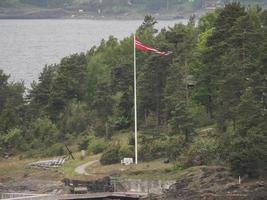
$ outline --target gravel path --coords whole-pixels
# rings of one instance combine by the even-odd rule
[[[81,175],[91,175],[86,172],[86,168],[100,161],[98,160],[93,160],[95,161],[91,161],[87,163],[81,165],[75,168],[75,172]]]

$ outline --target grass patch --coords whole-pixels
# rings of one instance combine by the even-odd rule
[[[79,153],[76,153],[74,154],[75,160],[72,160],[72,159],[68,161],[60,168],[57,170],[64,174],[65,178],[84,178],[84,175],[80,175],[75,172],[75,168],[79,166],[80,165],[84,164],[91,161],[98,160],[99,160],[100,156],[101,155],[88,156],[83,159],[82,160],[79,156]]]
[[[91,166],[87,169],[87,172],[93,174],[100,176],[104,176],[111,175],[118,176],[122,178],[129,178],[148,179],[152,179],[150,180],[157,179],[166,180],[171,177],[170,176],[166,176],[166,174],[170,174],[172,166],[172,164],[167,164],[163,163],[163,160],[159,159],[161,160],[156,160],[149,162],[141,162],[137,165],[134,164],[132,165],[127,166],[119,164],[107,165],[102,165],[99,163],[97,163]]]
[[[63,166],[58,168],[44,169],[35,169],[27,168],[27,165],[30,163],[42,160],[49,160],[53,158],[31,159],[19,159],[19,157],[12,157],[8,159],[1,159],[0,162],[0,180],[2,179],[11,178],[15,180],[24,179],[22,178],[29,177],[33,177],[37,178],[40,177],[53,180],[61,180],[64,178],[75,178],[79,179],[86,178],[86,176],[77,174],[75,172],[75,168],[81,165],[90,161],[97,160],[99,159],[100,155],[90,156],[88,156],[83,159],[79,158],[80,153],[74,153],[75,160],[69,159],[71,160],[66,161],[64,165]]]
[[[19,157],[11,157],[13,158],[5,159],[1,159],[0,162],[0,177],[6,177],[11,176],[15,174],[26,172],[30,172],[33,170],[29,169],[26,169],[27,164],[37,161],[37,159],[26,159],[20,160]]]

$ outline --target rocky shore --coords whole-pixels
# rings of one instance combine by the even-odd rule
[[[225,168],[221,167],[204,167],[206,166],[200,168],[196,171],[189,173],[183,177],[174,184],[162,195],[153,195],[152,193],[148,199],[163,200],[228,200],[265,200],[267,196],[267,188],[264,179],[250,180],[243,179],[240,185],[238,179],[234,178],[229,174]]]
[[[218,166],[202,166],[188,169],[178,177],[176,183],[170,186],[170,188],[165,190],[163,194],[151,194],[145,199],[160,200],[231,200],[265,200],[267,196],[267,190],[265,178],[259,178],[254,180],[243,178],[242,177],[240,185],[238,178],[233,177],[226,168]],[[66,183],[62,181],[50,180],[38,179],[38,177],[25,177],[18,180],[11,179],[2,180],[0,184],[0,192],[19,192],[28,193],[59,194],[63,194],[70,193],[69,187],[66,187]]]

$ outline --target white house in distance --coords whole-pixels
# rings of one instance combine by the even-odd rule
[[[221,0],[202,0],[202,7],[206,9],[207,10],[215,10],[217,8],[222,7],[222,3]]]

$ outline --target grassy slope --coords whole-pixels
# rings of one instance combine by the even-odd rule
[[[80,165],[87,162],[98,159],[100,157],[98,156],[88,156],[83,159],[80,159],[79,153],[75,153],[74,156],[75,156],[75,160],[69,160],[60,168],[44,170],[40,169],[31,169],[27,167],[28,164],[34,162],[41,160],[48,160],[52,158],[32,159],[24,159],[20,160],[19,157],[14,157],[7,159],[1,159],[0,162],[0,181],[6,179],[12,178],[13,179],[20,179],[24,177],[34,177],[38,178],[40,176],[46,176],[46,178],[53,180],[61,180],[64,178],[72,178],[81,179],[85,177],[75,173],[75,168]]]
[[[130,178],[151,179],[170,179],[171,177],[167,175],[167,172],[172,168],[172,164],[165,164],[164,165],[163,160],[153,160],[155,161],[147,162],[141,162],[137,165],[131,165],[127,166],[119,164],[108,165],[104,166],[99,163],[97,163],[93,165],[88,167],[87,172],[101,177],[111,175],[119,176],[123,178]]]

